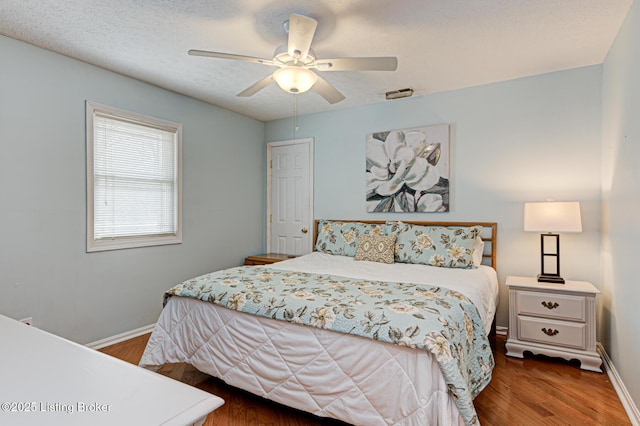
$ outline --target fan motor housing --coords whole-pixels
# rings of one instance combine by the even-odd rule
[[[316,59],[316,55],[314,51],[310,48],[307,55],[304,59],[294,58],[289,55],[287,46],[280,46],[274,51],[273,59],[275,63],[282,66],[287,65],[291,65],[312,66]]]

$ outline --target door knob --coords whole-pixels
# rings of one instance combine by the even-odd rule
[[[301,231],[302,233],[306,234],[308,231],[309,230],[305,227],[306,228],[302,228]]]

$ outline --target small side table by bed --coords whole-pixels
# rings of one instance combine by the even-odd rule
[[[245,265],[264,265],[271,264],[292,258],[297,257],[293,255],[270,253],[266,254],[261,254],[257,255],[249,256],[245,258]]]
[[[580,360],[582,369],[598,372],[602,372],[601,367],[602,361],[596,350],[596,295],[601,292],[589,282],[579,281],[568,281],[564,284],[538,282],[535,277],[522,277],[508,276],[505,283],[509,288],[509,328],[505,355],[522,358],[524,351],[555,357]]]
[[[202,425],[208,413],[220,407],[224,402],[221,398],[196,388],[115,358],[33,327],[0,315],[0,335],[2,339],[2,349],[0,353],[0,375],[2,382],[0,389],[0,425],[64,425],[68,426],[101,425]]]

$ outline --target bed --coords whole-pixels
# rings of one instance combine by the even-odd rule
[[[168,290],[164,296],[164,307],[139,364],[153,371],[168,363],[184,362],[229,384],[274,401],[321,416],[359,425],[397,424],[408,425],[480,424],[471,401],[490,381],[493,359],[488,339],[497,305],[498,283],[495,270],[497,224],[492,222],[338,221],[317,220],[314,235],[316,252],[270,265],[232,268],[190,279]],[[393,263],[383,263],[389,259],[389,245]]]

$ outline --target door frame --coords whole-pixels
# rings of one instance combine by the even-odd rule
[[[309,219],[308,228],[310,231],[309,248],[312,252],[314,243],[313,239],[314,213],[314,167],[314,138],[299,139],[284,141],[267,142],[267,186],[266,193],[267,211],[266,220],[267,224],[266,243],[266,251],[271,252],[272,225],[272,207],[271,203],[272,189],[272,147],[277,147],[289,145],[297,145],[304,144],[308,145],[309,151],[309,185],[308,189],[309,193]]]

